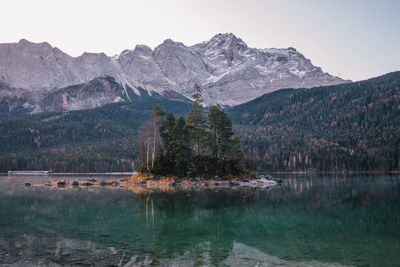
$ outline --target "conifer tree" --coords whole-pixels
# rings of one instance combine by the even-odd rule
[[[172,152],[174,164],[174,170],[175,174],[181,177],[187,174],[188,168],[188,163],[191,157],[191,151],[189,147],[189,143],[190,139],[189,138],[187,129],[185,126],[185,120],[182,116],[176,120],[174,127],[172,131],[172,136],[173,148]]]
[[[210,149],[212,152],[212,156],[218,160],[226,158],[232,158],[234,155],[239,156],[240,152],[240,139],[234,135],[232,128],[232,124],[226,113],[222,111],[215,106],[211,106],[209,110],[208,118],[209,122],[209,127],[211,134],[209,140]]]
[[[197,156],[199,156],[201,151],[201,146],[202,142],[207,135],[206,128],[206,120],[204,116],[204,110],[202,106],[203,99],[202,98],[202,90],[199,85],[195,84],[195,92],[192,96],[194,100],[194,106],[189,112],[186,123],[186,127],[190,135],[195,147],[194,150],[197,151]]]

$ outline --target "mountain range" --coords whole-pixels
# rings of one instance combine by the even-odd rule
[[[61,94],[67,94],[68,110],[90,109],[114,102],[130,102],[133,95],[140,96],[143,89],[149,95],[155,94],[170,95],[190,98],[194,92],[194,85],[198,84],[203,90],[204,105],[217,104],[227,106],[233,106],[249,101],[266,93],[283,88],[307,88],[318,86],[339,84],[349,82],[324,72],[294,48],[279,49],[275,48],[260,49],[252,48],[235,35],[230,33],[216,35],[209,40],[192,46],[188,46],[168,39],[154,49],[144,45],[137,45],[133,50],[124,50],[121,54],[110,57],[103,53],[86,53],[74,58],[48,43],[33,43],[23,39],[16,43],[0,43],[0,104],[8,109],[8,114],[35,113],[46,111],[58,111],[61,107]]]

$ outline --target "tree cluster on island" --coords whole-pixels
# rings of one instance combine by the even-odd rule
[[[201,88],[195,84],[196,93],[193,95],[194,105],[185,118],[183,117],[175,118],[173,114],[165,112],[159,105],[154,105],[151,115],[152,120],[144,124],[141,128],[139,135],[142,141],[138,156],[142,163],[137,170],[142,173],[149,173],[159,176],[194,177],[213,178],[217,176],[221,177],[236,176],[249,172],[248,164],[246,164],[245,157],[240,145],[240,139],[233,133],[231,121],[224,111],[215,106],[211,106],[207,113],[202,104]]]

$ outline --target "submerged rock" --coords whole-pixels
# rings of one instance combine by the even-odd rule
[[[201,179],[197,177],[193,177],[195,178],[190,178],[189,180],[190,182],[199,183],[201,182]]]
[[[251,180],[245,179],[241,181],[237,180],[230,180],[229,183],[232,186],[255,187],[268,188],[277,184],[277,181],[271,180],[265,179],[267,178],[259,178],[257,179]]]
[[[168,185],[171,187],[177,187],[178,185],[177,181],[173,181],[175,182],[172,182]]]

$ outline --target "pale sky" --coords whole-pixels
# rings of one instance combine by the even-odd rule
[[[118,54],[125,49],[133,49],[136,44],[145,44],[153,48],[168,38],[190,45],[208,40],[217,33],[233,32],[251,47],[262,48],[275,47],[279,48],[294,47],[326,72],[346,79],[359,80],[369,78],[400,69],[400,1],[394,0],[277,0],[273,1],[263,0],[140,0],[33,0],[1,0],[0,31],[0,43],[16,42],[23,38],[36,42],[46,41],[74,57],[86,52],[104,52],[110,56]]]

